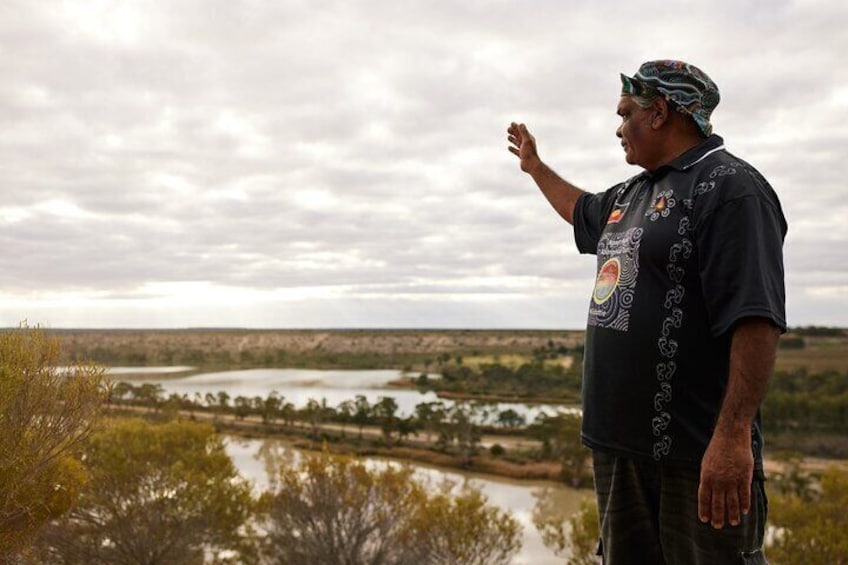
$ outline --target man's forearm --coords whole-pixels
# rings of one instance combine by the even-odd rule
[[[765,395],[775,360],[779,331],[767,318],[749,318],[740,322],[733,333],[730,358],[730,370],[725,394],[712,438],[703,457],[698,495],[699,519],[704,522],[711,522],[714,528],[721,528],[727,523],[734,527],[740,523],[741,516],[748,513],[751,503],[751,483],[754,467],[754,461],[751,445],[751,427],[757,411]]]
[[[764,318],[751,318],[742,321],[733,332],[730,357],[730,368],[727,387],[715,430],[715,434],[749,433],[758,408],[766,393],[774,365],[780,331],[772,322]]]
[[[579,196],[585,192],[564,180],[540,160],[537,164],[528,172],[534,180],[556,212],[569,223],[573,224],[574,209]]]

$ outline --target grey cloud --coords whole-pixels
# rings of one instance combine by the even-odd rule
[[[0,154],[3,201],[0,205],[0,244],[12,252],[0,256],[0,291],[88,289],[136,298],[148,282],[198,281],[261,290],[333,285],[364,294],[463,295],[493,291],[486,279],[592,281],[593,259],[576,254],[569,227],[558,218],[506,149],[506,125],[513,119],[527,122],[538,139],[542,157],[567,178],[589,190],[600,191],[638,171],[625,165],[615,136],[619,72],[634,72],[642,58],[675,55],[664,50],[690,44],[687,56],[714,75],[725,97],[714,118],[731,147],[763,170],[775,186],[797,228],[790,227],[789,264],[800,273],[817,271],[818,258],[838,264],[848,237],[840,226],[842,156],[848,145],[839,125],[848,119],[848,108],[836,105],[820,118],[821,102],[845,87],[848,76],[837,58],[845,45],[836,2],[811,7],[794,3],[716,7],[694,3],[663,20],[663,35],[649,16],[662,2],[543,3],[532,10],[507,3],[469,2],[414,6],[376,1],[314,5],[300,2],[242,4],[229,2],[123,3],[114,12],[116,29],[98,28],[96,7],[88,30],[66,13],[71,4],[18,2],[0,21],[0,48],[16,55],[0,59]],[[83,216],[65,217],[42,207],[50,201],[76,205]],[[827,251],[815,242],[822,209],[832,212],[819,228],[835,235]],[[786,134],[794,119],[810,128],[797,148]],[[701,37],[698,24],[709,16],[721,33]],[[32,214],[21,222],[3,221],[5,208]],[[509,297],[533,292],[517,284],[495,291]],[[763,144],[762,129],[778,128],[785,137]],[[391,320],[390,306],[373,307]],[[409,320],[418,321],[424,310],[411,310]],[[812,286],[816,277],[792,279]]]

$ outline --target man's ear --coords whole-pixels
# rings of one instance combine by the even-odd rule
[[[651,123],[652,129],[659,130],[669,119],[669,113],[670,109],[668,101],[659,95],[653,101],[652,107],[653,115]]]

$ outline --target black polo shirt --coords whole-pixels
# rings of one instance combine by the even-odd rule
[[[597,278],[589,308],[584,365],[582,441],[589,447],[621,455],[698,466],[713,432],[728,377],[731,334],[735,323],[745,317],[765,317],[786,331],[782,246],[787,227],[778,198],[766,180],[751,166],[724,150],[723,140],[715,134],[670,163],[652,172],[646,171],[600,194],[583,194],[577,202],[574,215],[575,239],[579,252],[597,254]],[[757,467],[761,471],[762,436],[758,416],[751,435]]]

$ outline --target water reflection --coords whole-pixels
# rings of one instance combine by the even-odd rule
[[[458,484],[468,481],[482,490],[491,503],[510,511],[523,527],[523,541],[521,550],[514,560],[515,564],[551,565],[564,563],[565,559],[557,556],[543,544],[540,534],[533,523],[533,514],[545,508],[555,508],[558,514],[569,515],[578,511],[581,501],[592,494],[588,491],[578,491],[563,484],[549,481],[516,481],[472,473],[445,470],[416,463],[411,465],[415,470],[415,475],[432,485],[439,485],[445,480]],[[227,450],[242,475],[252,481],[258,491],[267,490],[269,483],[263,453],[270,453],[274,457],[290,458],[294,463],[302,455],[285,441],[276,439],[251,440],[228,436],[226,443]],[[383,458],[365,458],[366,465],[396,465],[401,463]]]

